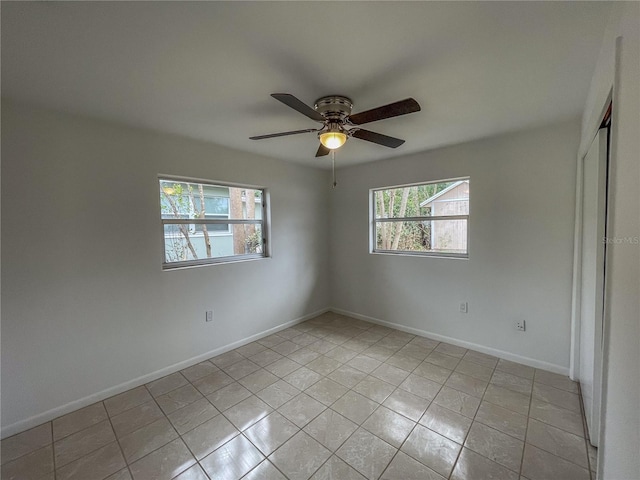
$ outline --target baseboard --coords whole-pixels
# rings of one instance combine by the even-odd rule
[[[392,322],[387,321],[338,308],[332,307],[316,311],[245,338],[183,361],[82,398],[1,428],[0,438],[5,438],[24,431],[79,409],[178,371],[262,338],[330,311],[376,324],[385,326],[409,333],[427,337],[487,354],[533,367],[564,375],[569,375],[569,369],[562,366],[469,342]]]
[[[300,323],[327,312],[330,308],[324,308],[240,340],[164,368],[109,388],[17,422],[1,428],[0,437],[3,439],[34,427],[79,409],[111,397],[118,394],[160,378],[229,351]]]
[[[329,310],[336,313],[403,331],[409,333],[427,337],[439,341],[466,348],[507,360],[519,363],[536,368],[568,376],[569,372],[569,368],[558,365],[519,355],[509,352],[492,348],[423,330],[387,321],[338,308],[330,308]]]

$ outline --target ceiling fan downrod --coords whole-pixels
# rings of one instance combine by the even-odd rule
[[[332,159],[332,169],[333,185],[334,190],[337,186],[336,176],[335,171],[335,150],[333,150],[331,151]]]

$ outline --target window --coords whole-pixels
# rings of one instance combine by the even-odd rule
[[[159,188],[161,219],[163,227],[164,254],[163,269],[266,257],[265,190],[257,187],[208,183],[186,179],[166,177],[159,179]]]
[[[435,256],[468,257],[469,186],[470,182],[469,178],[376,189],[371,190],[371,197],[373,216],[371,224],[371,253],[396,253]]]

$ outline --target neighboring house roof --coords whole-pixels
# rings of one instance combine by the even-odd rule
[[[443,190],[428,198],[419,204],[420,207],[423,207],[435,200],[441,196],[452,190],[458,186],[464,183],[468,183],[469,182],[468,178],[467,180],[462,180],[454,182],[453,184]]]

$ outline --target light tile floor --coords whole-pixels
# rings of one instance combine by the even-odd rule
[[[366,479],[403,480],[481,480],[486,479],[541,480],[588,480],[595,476],[595,450],[586,444],[578,386],[566,377],[503,360],[477,352],[332,313],[328,313],[189,368],[82,409],[2,441],[2,480],[201,480],[212,479],[283,480],[359,480]]]

